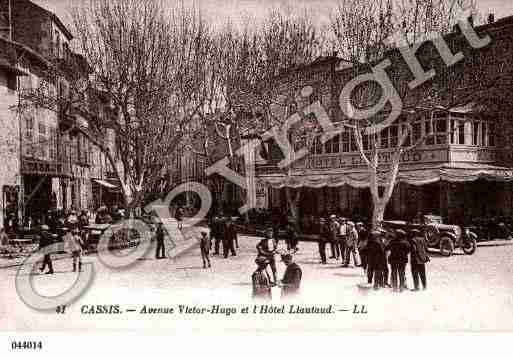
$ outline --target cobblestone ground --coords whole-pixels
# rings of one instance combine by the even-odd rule
[[[343,268],[333,260],[325,266],[320,264],[315,243],[302,243],[295,260],[303,269],[302,295],[293,302],[306,307],[332,305],[336,313],[330,314],[189,314],[139,314],[143,305],[155,307],[176,307],[180,305],[210,307],[217,304],[223,308],[232,307],[240,309],[249,304],[252,311],[250,278],[254,268],[256,238],[240,236],[237,256],[225,258],[212,256],[212,268],[203,270],[199,251],[197,247],[175,259],[154,260],[152,255],[142,259],[129,269],[116,270],[105,267],[95,256],[85,257],[84,262],[94,265],[95,275],[92,285],[77,301],[67,307],[65,314],[37,312],[24,305],[15,291],[15,277],[17,268],[0,269],[0,328],[6,330],[69,330],[136,329],[186,332],[199,329],[209,331],[238,330],[347,330],[370,331],[390,330],[398,331],[453,330],[513,330],[513,245],[481,246],[474,255],[468,256],[458,253],[447,259],[434,254],[428,266],[428,291],[395,293],[387,289],[378,291],[361,289],[356,285],[365,281],[360,267]],[[71,271],[71,259],[55,260],[55,275],[34,275],[34,285],[41,294],[51,296],[63,291],[74,281],[75,276]],[[120,305],[122,314],[81,314],[84,305]],[[273,305],[282,306],[277,287],[273,292]],[[354,305],[364,306],[368,314],[353,314]],[[278,268],[279,276],[283,275],[284,267],[280,262]],[[407,267],[408,285],[413,286]],[[134,308],[137,312],[125,312]]]

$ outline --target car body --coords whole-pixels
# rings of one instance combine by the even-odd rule
[[[444,224],[441,216],[435,215],[423,215],[421,223],[413,223],[405,221],[399,221],[395,220],[387,221],[383,221],[383,226],[385,230],[403,229],[407,232],[417,229],[424,235],[427,241],[428,247],[433,248],[439,248],[442,255],[449,256],[453,253],[455,248],[461,248],[465,254],[472,254],[476,251],[477,244],[476,240],[477,236],[467,228],[462,228],[457,225]]]

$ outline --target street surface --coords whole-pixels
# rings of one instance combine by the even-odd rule
[[[428,265],[428,291],[395,293],[388,289],[376,291],[358,288],[357,284],[365,282],[362,269],[357,267],[343,268],[332,259],[327,265],[320,265],[316,243],[301,243],[296,260],[303,270],[302,295],[293,302],[307,307],[332,304],[336,313],[330,314],[196,314],[192,309],[190,314],[140,314],[141,307],[176,307],[182,305],[201,308],[218,304],[223,308],[235,307],[238,311],[247,304],[251,306],[251,275],[255,268],[256,237],[239,236],[240,247],[235,257],[212,256],[212,268],[203,270],[199,250],[197,246],[173,259],[155,260],[153,251],[129,269],[116,270],[105,267],[96,256],[85,256],[84,263],[94,264],[95,275],[92,285],[75,303],[68,305],[64,314],[36,311],[29,308],[19,299],[15,287],[16,267],[0,269],[0,328],[4,330],[111,330],[115,329],[183,331],[200,330],[220,332],[226,330],[358,330],[377,331],[384,330],[407,331],[442,330],[513,330],[513,245],[480,246],[473,256],[464,255],[458,251],[450,258],[433,255]],[[34,285],[41,294],[49,296],[62,292],[75,280],[75,274],[71,270],[71,258],[54,261],[55,275],[34,275]],[[81,314],[83,305],[120,305],[121,314]],[[364,306],[368,314],[353,314],[354,305]],[[272,304],[280,305],[279,289],[275,287]],[[277,256],[279,277],[283,275],[284,267]],[[408,287],[412,287],[409,265],[407,271]],[[136,312],[125,312],[134,308]]]

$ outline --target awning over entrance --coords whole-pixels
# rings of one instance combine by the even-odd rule
[[[104,180],[98,179],[96,179],[92,180],[99,184],[107,188],[112,189],[117,188],[117,186],[110,183]]]
[[[483,179],[494,181],[513,181],[513,168],[508,168],[486,165],[464,164],[446,164],[440,166],[423,169],[407,170],[409,169],[401,170],[398,176],[398,182],[406,183],[419,186],[440,181],[457,182],[468,182]],[[353,173],[327,174],[318,174],[266,177],[261,178],[275,188],[292,187],[290,188],[309,187],[313,188],[330,187],[338,187],[346,184],[358,188],[369,187],[369,174],[365,172],[355,172]],[[379,184],[385,184],[387,174],[379,174]]]

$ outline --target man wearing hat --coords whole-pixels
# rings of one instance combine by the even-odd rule
[[[347,224],[345,244],[345,261],[344,266],[347,267],[349,266],[351,254],[352,254],[355,266],[359,266],[356,249],[356,247],[358,240],[358,233],[355,228],[355,224],[349,220]]]
[[[384,287],[384,271],[387,265],[386,262],[385,252],[385,248],[382,239],[384,232],[380,230],[373,230],[368,241],[367,246],[367,256],[368,266],[367,273],[368,283],[371,285],[374,279],[374,289],[378,289]]]
[[[156,218],[157,226],[155,235],[156,243],[156,259],[162,259],[166,258],[165,251],[165,243],[164,245],[165,237],[165,232],[162,221],[159,217],[157,220]]]
[[[258,256],[255,260],[257,267],[256,271],[252,275],[252,284],[253,290],[252,297],[255,299],[267,300],[271,300],[272,296],[271,291],[271,284],[267,273],[265,270],[268,264],[267,258],[263,256]]]
[[[288,253],[281,256],[282,262],[286,265],[286,269],[283,278],[281,282],[281,289],[282,287],[281,296],[284,297],[297,295],[299,292],[302,275],[302,271],[300,267],[294,262],[292,254]]]
[[[367,250],[368,236],[368,232],[362,222],[358,222],[357,224],[356,222],[356,229],[358,233],[358,241],[357,245],[361,263],[364,273],[366,273],[367,269]]]
[[[388,259],[391,266],[391,276],[392,286],[394,291],[403,291],[406,287],[405,268],[408,261],[408,255],[410,251],[410,245],[406,238],[406,232],[401,229],[395,230],[395,234],[387,246],[387,249],[391,252]],[[399,283],[397,282],[399,277]]]
[[[426,272],[425,264],[430,260],[427,250],[427,243],[425,238],[419,230],[413,229],[410,234],[411,256],[411,260],[410,264],[411,268],[414,285],[414,291],[419,291],[419,279],[421,283],[422,281],[423,289],[427,289],[427,285]]]
[[[320,233],[318,245],[319,253],[321,261],[321,264],[326,264],[326,243],[329,242],[330,238],[330,230],[329,225],[324,218],[320,218],[319,221],[320,229]]]
[[[340,256],[341,256],[342,261],[343,263],[345,259],[346,249],[346,243],[348,231],[347,219],[341,216],[338,220],[340,225],[339,228],[339,232],[337,238],[337,243],[339,247]]]
[[[277,272],[275,259],[276,245],[276,241],[272,240],[273,232],[272,228],[268,228],[265,232],[265,237],[257,244],[256,248],[259,256],[266,258],[267,262],[271,269],[273,276],[273,280],[275,284],[277,280]],[[271,248],[272,245],[272,250]]]
[[[330,230],[330,237],[331,255],[330,259],[338,259],[340,256],[340,254],[338,242],[338,237],[340,226],[337,220],[337,219],[336,215],[332,214],[330,217],[330,224],[329,222]]]
[[[39,238],[40,236],[39,245],[39,250],[41,250],[50,245],[53,244],[53,239],[49,231],[49,227],[45,224],[43,224],[40,228],[40,233]],[[48,272],[45,273],[48,274],[52,274],[54,273],[53,266],[50,255],[50,253],[48,253],[44,255],[43,259],[42,266],[39,271],[44,271],[46,267],[47,265],[48,267]]]
[[[73,272],[76,272],[77,268],[77,261],[78,263],[78,271],[81,271],[82,264],[81,260],[82,242],[80,235],[79,229],[77,227],[71,231],[67,228],[62,228],[65,233],[63,238],[65,247],[67,252],[70,253],[73,261]]]
[[[235,248],[234,246],[237,236],[236,228],[231,218],[227,217],[224,227],[223,244],[223,254],[224,258],[228,258],[228,254],[230,251],[232,256],[236,256]]]

